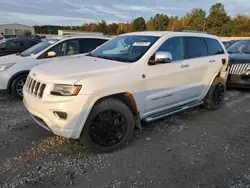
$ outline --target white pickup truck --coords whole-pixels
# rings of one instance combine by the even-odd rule
[[[218,109],[223,101],[225,90],[225,84],[228,73],[228,54],[221,41],[215,36],[209,34],[196,32],[172,32],[159,31],[155,32],[138,32],[123,34],[111,40],[85,56],[71,60],[62,60],[58,63],[49,63],[33,68],[29,74],[23,91],[24,95],[24,104],[36,122],[54,134],[73,139],[78,139],[93,151],[110,152],[123,147],[132,136],[135,128],[141,128],[141,122],[150,122],[196,106],[202,105],[209,109]]]

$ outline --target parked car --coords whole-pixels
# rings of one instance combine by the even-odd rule
[[[71,58],[78,58],[79,55],[83,55],[93,50],[97,47],[108,41],[111,37],[102,36],[98,36],[86,35],[84,36],[67,36],[57,37],[46,39],[34,46],[19,54],[15,54],[7,56],[0,57],[0,90],[3,90],[12,93],[13,95],[22,99],[22,89],[25,82],[30,69],[37,65],[49,62],[52,63],[60,59]]]
[[[237,42],[233,45],[227,49],[229,54],[230,54],[230,66],[227,84],[228,87],[235,87],[250,88],[250,40],[243,40]]]
[[[20,53],[42,41],[38,39],[34,39],[29,37],[15,37],[17,38],[12,38],[4,40],[0,40],[0,56],[10,55],[11,54]]]
[[[228,41],[223,41],[224,46],[227,48],[228,48],[236,42],[238,41],[236,40],[232,40]]]
[[[23,91],[24,95],[24,104],[36,122],[43,127],[57,135],[82,141],[88,149],[104,152],[110,152],[123,147],[131,139],[135,127],[141,128],[140,121],[150,122],[196,106],[202,105],[209,109],[214,110],[219,108],[223,102],[226,80],[228,73],[228,53],[219,38],[209,34],[186,32],[135,32],[121,35],[109,41],[87,55],[80,58],[66,59],[56,63],[49,63],[35,67],[30,72]]]

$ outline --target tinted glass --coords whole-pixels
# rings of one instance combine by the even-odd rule
[[[171,38],[164,42],[161,47],[156,51],[159,51],[170,52],[172,56],[173,61],[183,60],[184,58],[184,52],[183,41],[182,37],[173,37],[175,38]]]
[[[250,40],[242,40],[244,41],[239,41],[235,43],[227,49],[229,53],[241,53],[250,54]]]
[[[87,53],[92,51],[98,47],[99,46],[106,42],[108,40],[100,39],[89,39],[85,38],[87,39],[80,39],[80,53]]]
[[[190,58],[197,58],[207,56],[207,49],[206,44],[203,38],[199,37],[185,37],[186,46],[187,50],[187,56],[188,60]]]
[[[109,41],[99,48],[93,51],[89,56],[112,60],[116,61],[125,62],[131,63],[139,60],[148,50],[159,38],[160,37],[152,36],[151,36],[129,35],[125,35],[123,36],[119,36]]]
[[[35,45],[21,53],[20,55],[24,57],[29,56],[31,56],[39,53],[47,48],[52,45],[56,43],[57,42],[59,41],[56,39],[48,39],[50,40],[46,40]]]
[[[78,39],[75,39],[71,40],[67,40],[62,42],[48,50],[49,51],[54,51],[56,53],[56,57],[71,55],[79,54],[79,41]]]
[[[25,42],[23,41],[19,41],[21,49],[22,48],[26,47],[25,46]]]
[[[6,43],[6,49],[15,49],[20,48],[20,42],[18,41],[14,41]]]
[[[28,41],[27,47],[31,47],[37,44],[39,42],[35,41]]]
[[[211,55],[224,54],[224,51],[222,47],[218,41],[214,39],[206,38],[205,39],[208,49],[208,55]]]

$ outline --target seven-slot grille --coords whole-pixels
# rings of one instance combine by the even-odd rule
[[[232,64],[229,70],[229,74],[241,74],[247,71],[248,70],[250,70],[250,64],[248,63],[244,64]]]
[[[39,97],[37,98],[42,98],[46,85],[46,84],[40,82],[35,80],[35,79],[30,78],[32,77],[28,77],[26,83],[26,88],[27,92],[33,95],[34,96]]]

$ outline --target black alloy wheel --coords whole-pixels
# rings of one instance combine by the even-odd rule
[[[124,137],[127,131],[127,122],[125,116],[119,112],[115,110],[107,110],[101,112],[95,116],[90,126],[89,130],[89,134],[93,142],[98,145],[104,147],[109,147],[114,145],[120,142]]]
[[[213,102],[215,106],[219,106],[223,101],[225,91],[224,86],[224,85],[220,83],[216,85],[212,98],[213,98]]]
[[[12,81],[10,89],[11,93],[13,96],[22,100],[23,98],[23,88],[25,84],[27,78],[27,74],[23,74],[18,76]]]

